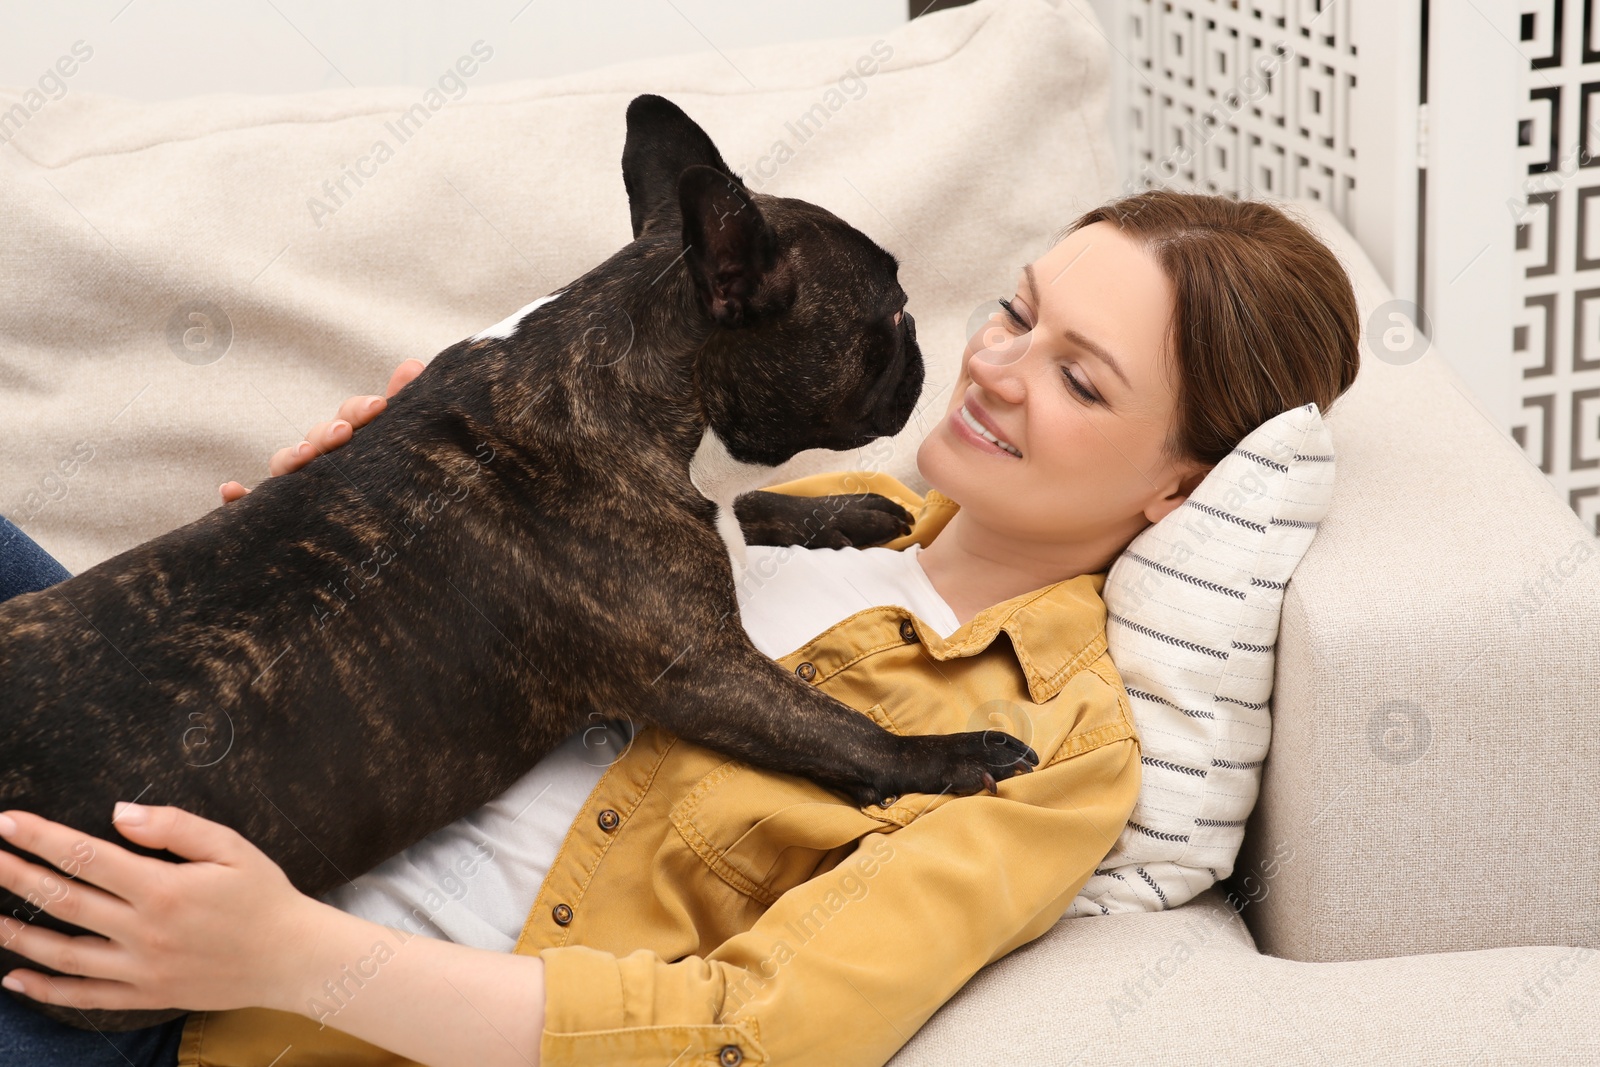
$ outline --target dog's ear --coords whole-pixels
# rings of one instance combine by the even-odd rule
[[[718,325],[737,327],[747,320],[758,290],[776,263],[776,236],[743,184],[710,166],[693,166],[683,172],[678,182],[678,196],[682,218],[685,263],[704,305]]]
[[[629,201],[634,238],[676,224],[679,201],[679,178],[690,166],[705,166],[737,181],[708,135],[676,105],[661,96],[648,94],[633,98],[626,111],[626,137],[622,160],[623,177]]]

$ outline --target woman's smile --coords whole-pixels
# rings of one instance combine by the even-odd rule
[[[1021,458],[1021,451],[987,425],[991,420],[980,416],[965,402],[953,410],[948,420],[956,436],[982,451],[1011,458]]]

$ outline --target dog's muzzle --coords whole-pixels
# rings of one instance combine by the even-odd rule
[[[878,435],[886,436],[898,433],[910,418],[922,390],[925,378],[924,360],[916,340],[914,319],[908,312],[901,317],[902,341],[871,392],[870,423]]]

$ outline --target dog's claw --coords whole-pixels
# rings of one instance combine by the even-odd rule
[[[1040,758],[1024,741],[1001,731],[991,729],[954,734],[928,735],[903,738],[901,742],[913,751],[909,766],[890,779],[890,788],[897,786],[900,794],[911,792],[963,796],[985,791],[998,796],[998,783],[1020,773],[1031,771]]]

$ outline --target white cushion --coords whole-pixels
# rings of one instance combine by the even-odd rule
[[[1069,915],[1088,915],[1169,908],[1183,903],[1231,873],[1256,798],[1271,733],[1270,703],[1274,674],[1274,653],[1285,586],[1311,542],[1331,500],[1335,468],[1331,435],[1314,403],[1283,412],[1252,432],[1202,480],[1185,504],[1142,532],[1115,561],[1104,584],[1109,650],[1128,690],[1142,746],[1142,784],[1133,814],[1104,861],[1077,897]]]

